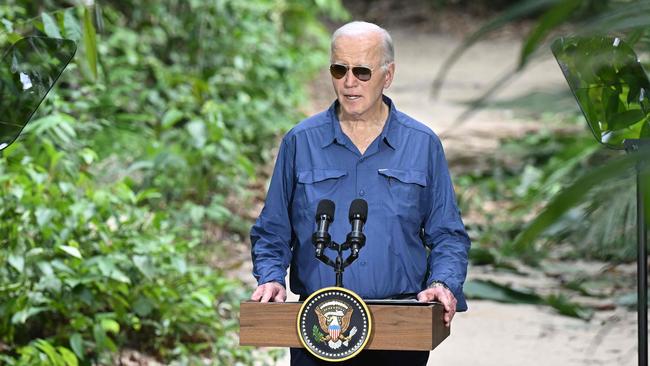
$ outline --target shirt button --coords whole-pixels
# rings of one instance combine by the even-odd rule
[[[362,261],[359,263],[363,266],[365,266],[367,262],[366,261]]]
[[[365,194],[365,192],[363,189],[359,191],[359,195],[362,196],[366,195]]]

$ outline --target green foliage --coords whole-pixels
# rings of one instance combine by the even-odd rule
[[[90,9],[87,7],[83,9],[83,32],[82,32],[84,48],[86,51],[86,55],[88,63],[88,67],[95,79],[97,76],[97,46],[95,29],[93,25],[90,13]],[[73,20],[75,17],[68,17],[66,23],[71,24],[68,28],[77,29],[71,36],[76,37],[79,31],[79,27],[77,22]],[[48,34],[48,36],[53,36]]]
[[[518,289],[508,286],[499,284],[493,281],[481,280],[470,280],[464,286],[464,291],[468,297],[479,299],[485,299],[507,303],[542,304],[543,300],[542,297],[526,289]]]
[[[569,37],[556,40],[551,47],[560,65],[596,139],[609,147],[623,149],[623,141],[629,139],[650,138],[650,124],[648,120],[650,113],[650,103],[645,94],[650,88],[650,83],[638,60],[638,57],[626,42],[614,37]]]
[[[465,294],[470,298],[496,301],[505,303],[522,304],[547,305],[550,306],[563,315],[589,320],[593,315],[593,311],[578,304],[572,302],[565,296],[561,294],[552,294],[545,296],[540,295],[527,289],[518,289],[511,286],[500,284],[493,281],[483,280],[471,280],[466,283],[464,287]]]
[[[532,16],[537,16],[536,24],[522,42],[522,50],[516,67],[502,74],[482,95],[471,102],[470,108],[457,118],[457,122],[467,119],[477,109],[485,106],[487,100],[516,74],[524,69],[532,59],[546,51],[547,37],[560,26],[570,22],[576,23],[576,35],[592,35],[596,34],[605,35],[609,32],[623,33],[632,45],[642,40],[645,45],[650,44],[650,40],[644,36],[650,21],[645,15],[650,9],[650,4],[643,0],[616,1],[610,0],[578,0],[574,1],[554,0],[522,0],[509,7],[495,17],[484,24],[476,31],[467,36],[459,46],[455,48],[445,60],[436,75],[432,86],[433,94],[437,96],[449,71],[461,56],[478,41],[494,31],[510,23]]]
[[[306,79],[327,61],[327,36],[318,19],[322,16],[345,16],[338,0],[236,1],[165,1],[154,2],[114,1],[101,2],[102,8],[34,9],[29,1],[12,1],[0,7],[0,43],[14,42],[18,33],[36,33],[73,38],[82,47],[20,139],[5,151],[0,163],[0,262],[8,264],[0,268],[0,344],[6,351],[0,361],[10,365],[50,364],[55,365],[113,363],[117,352],[125,348],[137,349],[166,362],[197,363],[206,358],[217,364],[253,363],[257,357],[248,348],[238,348],[236,339],[238,302],[246,296],[243,286],[207,264],[197,253],[220,250],[205,229],[242,222],[236,215],[243,205],[243,188],[253,180],[255,165],[271,158],[265,154],[279,132],[297,121]]]
[[[459,198],[463,211],[473,213],[482,219],[467,226],[476,241],[469,256],[475,265],[489,264],[501,268],[510,269],[509,258],[515,256],[535,265],[559,243],[570,243],[571,250],[562,252],[564,258],[576,257],[602,260],[629,261],[635,258],[635,238],[636,216],[634,164],[648,155],[626,157],[602,148],[585,132],[572,131],[566,127],[558,132],[544,131],[521,138],[502,140],[502,147],[490,161],[491,170],[476,174],[463,175],[456,181],[461,187]]]
[[[647,161],[650,152],[646,151],[612,160],[601,166],[594,168],[583,174],[570,185],[559,193],[549,202],[541,213],[529,224],[525,230],[521,232],[512,244],[512,249],[519,252],[523,251],[537,237],[547,229],[572,208],[578,206],[588,194],[592,188],[602,185],[621,176],[628,176],[632,175],[635,167],[640,161]],[[619,235],[623,232],[624,228],[618,228]],[[618,215],[622,211],[617,210],[615,211]],[[612,222],[616,223],[616,220],[611,220],[609,226]],[[609,206],[610,211],[613,206]]]
[[[501,140],[502,148],[496,152],[490,161],[490,170],[479,173],[460,176],[457,182],[463,188],[459,197],[463,211],[474,212],[483,218],[482,222],[469,227],[475,237],[479,238],[478,243],[488,249],[495,244],[500,246],[511,241],[522,229],[531,212],[537,210],[541,202],[548,200],[562,188],[576,173],[589,165],[589,160],[598,147],[585,135],[566,132],[554,132],[546,130],[539,133],[526,135],[522,138]],[[489,253],[485,253],[476,260],[487,261]],[[492,208],[495,204],[502,205],[506,202],[510,203],[498,210]]]
[[[546,37],[559,26],[571,21],[578,23],[576,28],[579,34],[606,34],[607,32],[634,31],[647,28],[650,24],[650,20],[645,15],[650,9],[650,4],[643,0],[616,1],[610,0],[523,0],[514,4],[484,24],[476,31],[465,38],[443,63],[435,78],[433,85],[434,94],[438,93],[448,72],[453,65],[471,46],[490,33],[512,22],[537,15],[536,24],[525,38],[516,71],[522,70],[528,63],[538,50],[546,44]]]
[[[224,279],[222,274],[203,265],[194,263],[189,255],[198,242],[183,240],[169,211],[154,211],[143,203],[152,192],[135,192],[124,182],[97,188],[91,174],[85,172],[92,166],[80,158],[76,169],[79,174],[69,174],[61,163],[62,154],[49,141],[42,139],[42,161],[29,156],[26,145],[37,146],[37,135],[32,135],[22,144],[14,148],[0,167],[2,174],[1,242],[0,260],[8,265],[0,269],[2,300],[0,304],[0,332],[5,343],[18,345],[26,344],[35,337],[47,337],[52,344],[69,346],[80,359],[105,359],[122,347],[136,347],[166,359],[203,352],[216,352],[218,343],[231,336],[236,326],[233,316],[237,302],[242,296],[235,281]]]
[[[19,349],[20,358],[17,360],[0,354],[0,360],[4,361],[7,365],[43,365],[66,366],[75,366],[79,365],[77,357],[68,349],[64,347],[55,347],[50,343],[42,339],[36,339],[28,345]]]
[[[535,262],[540,259],[539,238],[553,238],[556,242],[565,239],[581,254],[602,259],[630,260],[634,254],[630,232],[633,227],[632,201],[629,193],[634,190],[635,183],[631,178],[634,165],[648,159],[648,151],[643,151],[631,157],[616,159],[601,166],[591,163],[583,166],[583,171],[575,169],[575,162],[593,160],[601,154],[581,142],[578,146],[565,146],[564,151],[574,151],[577,159],[566,160],[566,165],[555,166],[560,170],[550,182],[544,172],[554,164],[531,165],[528,169],[521,170],[522,178],[517,180],[523,187],[544,187],[546,193],[533,197],[520,197],[509,214],[529,220],[530,216],[518,216],[518,205],[537,213],[543,207],[540,214],[523,230],[521,222],[499,224],[493,232],[483,233],[485,238],[490,236],[498,242],[507,243],[504,248],[506,253],[522,255],[527,261]],[[470,47],[490,32],[514,21],[533,16],[537,21],[524,40],[517,67],[501,76],[482,96],[471,102],[469,109],[459,117],[459,121],[465,119],[477,109],[486,106],[486,101],[515,74],[527,66],[533,58],[544,51],[548,35],[554,33],[560,25],[572,22],[577,35],[604,35],[615,34],[641,50],[647,50],[650,43],[646,33],[650,22],[647,14],[650,9],[650,3],[642,0],[603,1],[585,0],[571,1],[549,0],[524,0],[513,5],[469,35],[444,62],[433,84],[434,92],[438,92],[445,77],[455,62]],[[569,81],[597,139],[620,148],[622,140],[635,136],[647,137],[649,133],[647,100],[641,97],[647,83],[637,60],[628,60],[622,64],[622,55],[615,52],[604,36],[599,40],[580,43],[569,37],[566,43],[555,43],[564,72],[569,67],[577,76],[580,85],[575,84],[576,75],[568,75]],[[500,183],[500,177],[495,177],[493,185]],[[645,201],[650,203],[650,194],[645,194]],[[514,192],[507,187],[498,189]]]
[[[493,31],[511,22],[535,13],[557,3],[561,3],[561,0],[535,0],[531,1],[525,1],[519,2],[510,7],[498,16],[482,25],[478,30],[467,36],[459,46],[453,50],[451,54],[445,59],[434,80],[433,87],[433,94],[437,95],[443,84],[445,76],[453,65],[465,52],[468,49],[481,39]]]

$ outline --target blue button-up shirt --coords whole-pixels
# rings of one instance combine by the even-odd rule
[[[315,213],[320,199],[331,199],[336,205],[334,220],[329,229],[333,242],[342,243],[351,229],[348,217],[349,204],[357,197],[368,201],[368,215],[364,230],[367,240],[356,261],[344,270],[343,285],[365,298],[389,298],[405,294],[418,293],[434,281],[443,281],[458,299],[457,311],[467,310],[462,288],[466,275],[470,243],[459,213],[442,146],[437,136],[427,127],[397,110],[390,99],[384,96],[384,102],[390,106],[389,116],[381,133],[362,154],[342,130],[336,113],[338,101],[325,111],[304,120],[288,132],[282,141],[263,210],[251,230],[253,272],[259,284],[276,281],[284,285],[287,267],[291,264],[290,283],[293,293],[308,295],[321,288],[335,285],[335,274],[332,268],[316,259],[311,237],[316,228]],[[336,252],[328,249],[324,251],[334,260]]]

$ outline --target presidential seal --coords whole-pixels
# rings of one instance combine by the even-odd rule
[[[354,357],[364,348],[368,341],[371,333],[371,320],[370,313],[366,305],[360,297],[352,291],[339,287],[328,287],[315,292],[303,303],[298,314],[297,323],[299,339],[305,348],[316,357],[331,362],[343,361]]]

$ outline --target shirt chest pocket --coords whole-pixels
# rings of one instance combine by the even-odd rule
[[[425,173],[420,171],[412,170],[386,169],[378,169],[378,173],[384,185],[390,196],[394,199],[406,200],[411,201],[419,199],[424,190],[427,185],[427,179]]]
[[[332,199],[337,189],[340,189],[345,176],[347,176],[347,171],[334,169],[315,169],[311,170],[303,171],[298,172],[297,177],[298,184],[295,198],[298,206],[304,209],[315,209],[319,201],[323,199]]]

